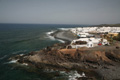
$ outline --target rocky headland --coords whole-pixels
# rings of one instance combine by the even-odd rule
[[[91,48],[87,48],[71,49],[66,49],[66,45],[67,47],[69,44],[69,42],[68,43],[66,38],[65,37],[66,43],[58,43],[51,46],[49,46],[39,51],[30,52],[30,53],[22,55],[17,55],[13,57],[9,58],[12,59],[13,61],[13,59],[17,60],[17,63],[23,64],[27,64],[29,66],[34,66],[35,68],[42,69],[55,69],[68,71],[69,70],[73,70],[82,71],[86,73],[86,76],[89,78],[80,78],[77,80],[119,80],[120,78],[120,49],[118,43],[116,46],[116,44],[109,46],[102,46]],[[94,72],[94,76],[90,73],[93,72]],[[58,34],[55,35],[58,36]],[[67,40],[69,41],[71,40]],[[98,77],[95,77],[96,76]]]

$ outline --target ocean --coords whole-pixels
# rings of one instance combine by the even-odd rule
[[[11,63],[8,59],[12,56],[14,56],[18,54],[26,54],[32,51],[36,51],[45,48],[47,46],[48,46],[52,45],[56,43],[60,43],[64,41],[54,39],[53,37],[49,36],[50,33],[61,28],[63,29],[66,28],[71,28],[79,26],[86,26],[84,25],[72,25],[54,24],[0,24],[0,80],[69,80],[75,80],[74,77],[75,73],[78,76],[80,76],[76,71],[72,71],[68,73],[67,73],[63,71],[46,71],[40,70],[40,73],[37,73],[30,71],[25,70],[24,68],[12,66],[13,65],[14,65],[12,61]],[[58,73],[59,73],[59,75],[55,75]],[[69,77],[72,76],[71,78]]]

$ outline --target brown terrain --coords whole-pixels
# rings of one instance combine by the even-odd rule
[[[67,47],[68,43],[63,43],[55,44],[52,46],[46,48],[39,51],[31,52],[22,56],[18,55],[12,58],[13,59],[18,59],[18,63],[27,63],[29,65],[33,66],[37,68],[46,69],[56,69],[69,70],[74,69],[78,71],[80,70],[84,70],[84,71],[87,75],[87,72],[92,71],[94,71],[96,74],[97,75],[101,76],[99,80],[120,80],[120,49],[118,44],[120,44],[118,41],[116,46],[116,44],[114,44],[110,46],[101,46],[92,48],[88,48],[70,49],[66,49],[66,45]],[[94,78],[89,79],[91,78],[86,79],[80,78],[77,80],[98,80],[97,77]],[[94,76],[89,76],[90,74],[89,72],[88,78],[89,77],[93,77]]]

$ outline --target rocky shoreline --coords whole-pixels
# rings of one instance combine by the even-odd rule
[[[30,53],[22,55],[17,55],[13,57],[10,58],[10,60],[17,60],[17,63],[23,64],[27,64],[29,66],[34,66],[35,68],[42,69],[47,69],[64,70],[66,71],[71,70],[77,70],[78,72],[82,71],[85,72],[85,73],[87,77],[84,78],[82,77],[77,80],[119,80],[120,78],[120,50],[118,47],[117,49],[115,44],[111,46],[103,46],[91,48],[87,48],[71,49],[66,49],[66,46],[69,45],[69,41],[73,38],[77,38],[73,36],[72,38],[70,37],[66,38],[65,36],[68,34],[66,33],[70,34],[68,33],[70,32],[63,32],[59,31],[53,34],[52,35],[60,39],[65,40],[66,40],[66,43],[58,43],[51,46],[49,46],[39,51],[30,52]],[[61,33],[62,36],[59,35],[57,35]],[[67,34],[65,35],[62,34],[66,34],[65,33]]]

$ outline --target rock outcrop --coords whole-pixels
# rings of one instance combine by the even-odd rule
[[[63,69],[76,69],[76,70],[80,68],[81,69],[95,69],[93,70],[99,69],[97,70],[102,69],[107,69],[111,68],[108,66],[113,66],[120,63],[120,49],[114,48],[114,49],[108,46],[102,46],[104,47],[97,49],[99,48],[86,48],[72,49],[68,49],[64,48],[69,44],[66,43],[64,44],[56,44],[50,47],[48,47],[39,51],[31,52],[28,54],[22,56],[18,56],[20,55],[14,57],[14,58],[19,60],[17,61],[20,63],[27,63],[29,65],[36,66],[34,67],[41,68],[46,68]]]

